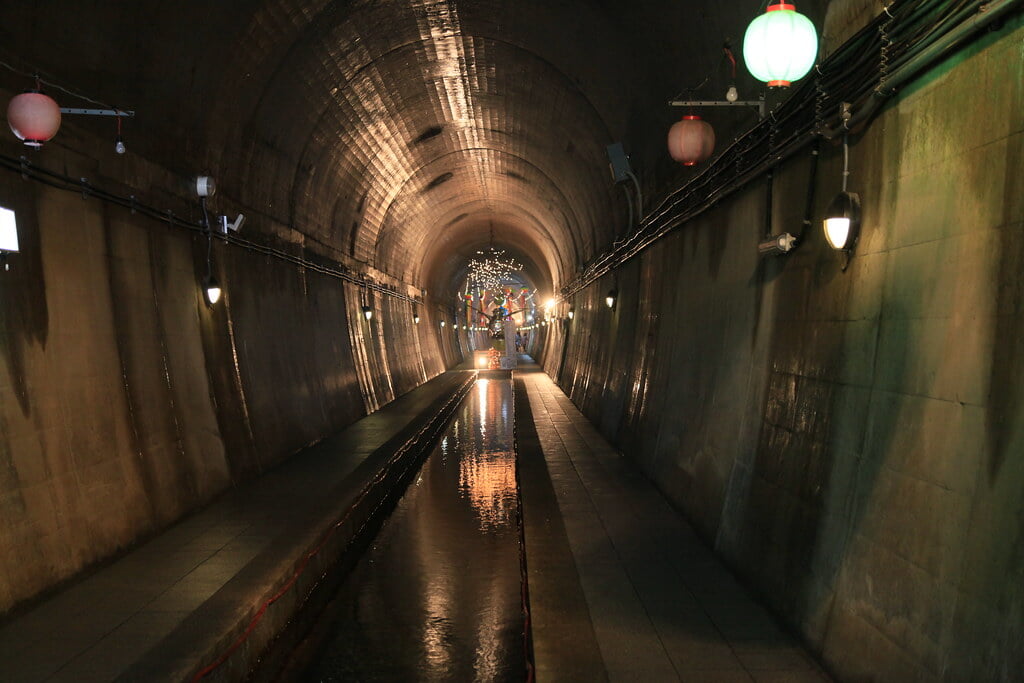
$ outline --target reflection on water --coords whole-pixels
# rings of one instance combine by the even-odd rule
[[[333,641],[308,678],[323,681],[524,680],[525,656],[523,650],[517,512],[511,408],[512,386],[509,380],[480,380],[461,408],[459,414],[343,588],[338,599],[342,606]]]

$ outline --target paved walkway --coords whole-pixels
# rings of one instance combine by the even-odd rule
[[[109,681],[122,676],[129,680],[174,680],[197,664],[193,661],[168,661],[167,651],[188,651],[208,636],[202,633],[238,619],[238,610],[247,609],[267,591],[270,584],[290,575],[296,562],[335,515],[340,515],[374,474],[391,443],[414,430],[423,413],[430,414],[468,375],[454,370],[437,377],[338,434],[302,452],[257,479],[229,492],[218,501],[0,628],[0,682],[9,683],[44,681],[76,682]],[[158,643],[166,647],[154,660],[152,650]]]
[[[521,468],[537,681],[575,680],[741,682],[776,683],[829,681],[814,662],[751,598],[649,481],[627,460],[614,450],[546,374],[533,364],[522,363],[518,372],[517,416],[530,412],[535,433],[521,421],[517,421]],[[558,509],[543,497],[545,467]],[[572,553],[558,554],[560,528]],[[543,468],[536,462],[538,442],[543,456]],[[578,589],[572,585],[572,574],[578,574]],[[585,653],[599,651],[600,662]]]

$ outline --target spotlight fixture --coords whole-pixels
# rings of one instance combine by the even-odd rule
[[[361,308],[364,317],[367,321],[371,320],[373,316],[373,312],[372,308],[368,305],[363,305]]]
[[[203,285],[203,292],[205,301],[208,306],[212,307],[218,302],[222,294],[222,290],[220,285],[216,278],[211,273],[204,278]]]
[[[824,220],[824,228],[826,239],[834,250],[851,251],[859,237],[860,219],[860,201],[859,194],[841,191],[831,202],[826,212]]]
[[[783,233],[779,235],[771,235],[758,244],[758,251],[760,255],[765,256],[786,254],[796,247],[797,242],[797,238],[789,233]]]
[[[608,292],[605,300],[606,304],[610,309],[614,309],[617,299],[617,290],[613,289]]]

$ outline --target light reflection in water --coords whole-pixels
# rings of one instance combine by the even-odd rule
[[[479,381],[439,445],[421,469],[417,485],[408,490],[339,595],[340,610],[332,642],[323,660],[310,672],[309,680],[523,680],[525,673],[522,630],[514,452],[510,404],[513,387],[508,380]]]

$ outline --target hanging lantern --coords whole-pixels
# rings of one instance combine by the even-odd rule
[[[767,83],[768,87],[789,87],[792,81],[802,78],[814,65],[818,47],[818,39],[814,25],[807,17],[796,12],[794,4],[781,3],[768,6],[766,13],[756,18],[748,27],[744,36],[743,53],[747,68],[754,77]]]
[[[712,126],[697,115],[687,115],[671,127],[668,136],[668,146],[671,157],[686,166],[692,166],[709,158],[714,150],[715,136]]]
[[[36,91],[30,91],[15,96],[9,103],[7,114],[9,125],[13,133],[27,145],[38,148],[56,134],[61,124],[61,114],[59,106],[51,97]]]

